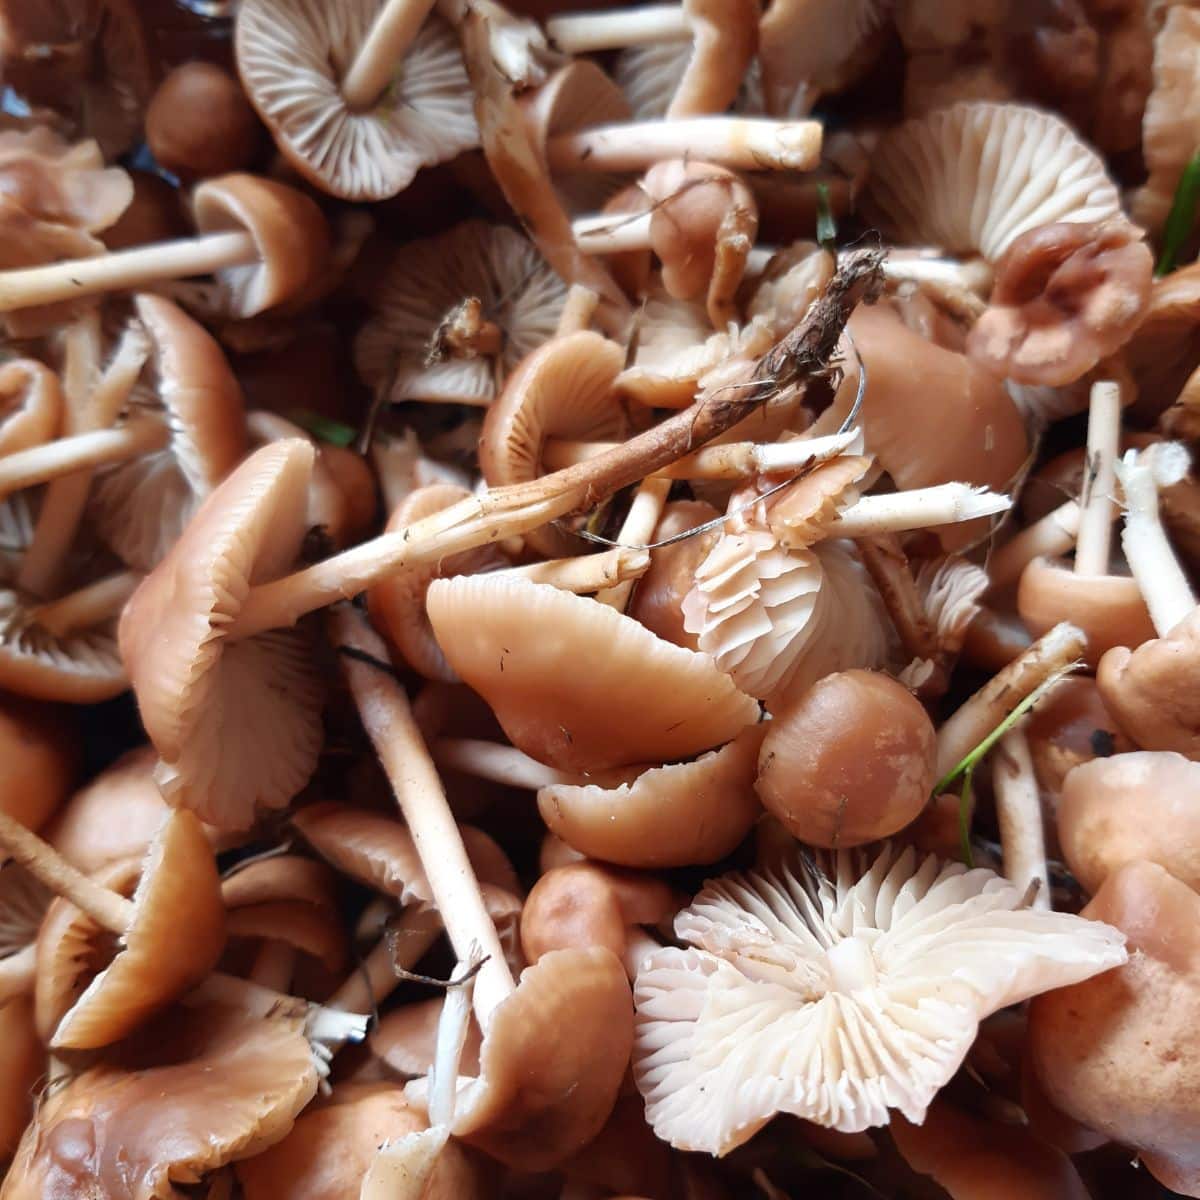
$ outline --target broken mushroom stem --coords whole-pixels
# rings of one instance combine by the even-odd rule
[[[1115,488],[1115,464],[1118,453],[1121,418],[1120,391],[1115,381],[1097,381],[1090,391],[1085,475],[1080,500],[1080,512],[1073,573],[1084,575],[1108,575],[1112,532],[1116,513]]]
[[[1022,727],[1018,724],[1000,740],[993,758],[992,777],[996,812],[999,828],[1005,877],[1023,891],[1034,886],[1032,907],[1049,910],[1051,905],[1040,792],[1027,739]]]
[[[477,297],[471,296],[452,307],[443,318],[434,332],[427,357],[427,365],[450,358],[472,359],[482,357],[494,357],[502,351],[504,339],[503,332],[497,324],[484,316],[482,301]]]
[[[371,108],[397,73],[402,59],[434,6],[434,0],[387,0],[375,18],[367,35],[358,49],[350,66],[342,77],[340,89],[348,109],[357,112]]]
[[[691,40],[692,34],[682,6],[678,4],[666,4],[599,12],[570,13],[548,19],[545,27],[551,40],[566,54],[576,55],[608,50]]]
[[[29,612],[30,621],[57,638],[63,638],[76,631],[94,627],[117,616],[141,581],[141,573],[124,571],[103,578],[53,601],[35,607]]]
[[[867,495],[846,508],[827,527],[828,536],[856,538],[927,528],[968,521],[1004,513],[1012,506],[1011,497],[961,483],[948,483],[931,487],[880,495]]]
[[[639,575],[630,574],[597,594],[596,600],[624,613],[636,580],[649,566],[649,554],[637,548],[651,542],[671,488],[671,480],[653,476],[642,481],[635,494],[616,538],[626,553],[644,555],[644,565]]]

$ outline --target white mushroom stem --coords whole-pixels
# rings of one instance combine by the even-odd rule
[[[253,236],[243,230],[208,234],[108,253],[84,259],[62,261],[48,265],[0,272],[0,312],[60,302],[113,291],[135,289],[170,280],[211,274],[221,269],[257,262],[259,255]]]
[[[442,933],[442,922],[436,910],[414,906],[407,909],[395,920],[389,923],[387,930],[326,1003],[327,1007],[348,1012],[369,1013],[391,995],[400,982],[395,967],[411,971]]]
[[[580,777],[549,767],[514,747],[486,740],[458,738],[437,738],[429,748],[435,763],[442,769],[455,771],[502,785],[536,791],[543,787],[561,785],[573,786],[584,782]]]
[[[94,627],[118,615],[141,581],[141,574],[129,570],[108,576],[53,601],[34,607],[30,613],[31,621],[57,638],[62,638],[75,631]]]
[[[587,594],[633,582],[646,572],[650,561],[648,551],[623,547],[617,547],[603,553],[539,562],[501,570],[493,574],[509,577],[518,577],[534,582],[546,584],[579,594]]]
[[[974,259],[963,262],[953,259],[920,255],[910,256],[902,255],[890,255],[884,264],[884,275],[893,281],[938,284],[942,284],[973,293],[978,297],[985,296],[990,292],[994,279],[992,269],[983,259]]]
[[[1029,695],[1054,674],[1078,660],[1086,648],[1087,640],[1083,630],[1064,622],[1053,627],[1020,655],[995,675],[942,724],[937,734],[936,778],[941,779],[953,769]]]
[[[1072,500],[1054,510],[1013,537],[993,554],[988,563],[988,574],[993,592],[1016,582],[1028,564],[1038,557],[1056,558],[1069,551],[1077,536],[1081,514],[1079,502]]]
[[[576,55],[621,48],[691,40],[692,34],[681,5],[667,4],[600,12],[584,12],[551,18],[546,21],[546,30],[551,40],[566,54]]]
[[[1085,473],[1080,500],[1081,509],[1074,562],[1074,573],[1082,575],[1103,575],[1108,574],[1112,531],[1117,509],[1115,498],[1115,464],[1118,453],[1121,418],[1120,391],[1116,382],[1100,381],[1093,384],[1090,393]]]
[[[36,941],[5,957],[0,959],[0,1005],[17,996],[29,994],[34,989],[36,966]]]
[[[171,435],[167,425],[156,417],[134,418],[120,428],[96,430],[66,437],[5,456],[0,459],[0,497],[80,471],[127,461],[166,445]]]
[[[366,662],[346,657],[342,665],[365,729],[371,739],[411,833],[449,939],[460,960],[480,953],[485,959],[476,979],[473,1009],[485,1034],[493,1012],[515,989],[514,981],[434,764],[413,719],[405,693],[393,677]],[[354,610],[342,605],[331,613],[330,622],[335,644],[348,646],[377,660],[387,662],[387,648]]]
[[[653,214],[648,211],[644,213],[628,214],[597,214],[575,218],[571,224],[577,245],[583,252],[594,255],[646,250],[651,248],[651,224]]]
[[[639,485],[615,540],[633,547],[644,545],[651,541],[672,485],[669,479],[651,476]],[[598,593],[595,599],[620,612],[625,610],[637,576],[630,573],[624,580]],[[649,565],[649,554],[644,551],[629,548],[626,553],[644,556],[646,569]]]
[[[405,54],[434,5],[434,0],[388,0],[378,14],[341,82],[341,93],[349,109],[359,111],[370,108],[380,96],[397,73]]]
[[[1018,725],[1001,739],[993,756],[992,778],[1005,876],[1023,892],[1036,882],[1032,906],[1044,910],[1050,910],[1050,894],[1040,793],[1026,736]]]
[[[550,137],[545,146],[546,161],[553,173],[641,171],[664,159],[698,159],[735,170],[812,170],[819,162],[823,131],[818,121],[780,121],[767,118],[711,116],[596,127]]]
[[[828,527],[828,536],[855,538],[927,528],[973,520],[1006,512],[1013,504],[1010,497],[960,483],[948,483],[932,487],[888,494],[865,496],[846,508]]]
[[[599,303],[599,297],[594,290],[577,283],[569,287],[556,329],[556,336],[564,336],[571,333],[588,330]]]
[[[298,955],[296,949],[285,941],[274,939],[265,939],[259,948],[248,976],[249,982],[284,993],[289,991]]]
[[[428,1115],[430,1126],[448,1129],[453,1119],[456,1103],[458,1072],[470,1024],[474,978],[470,977],[446,989],[436,1035],[434,1060],[428,1072],[429,1092]],[[461,978],[474,964],[467,962],[458,965],[453,978]]]
[[[1124,492],[1126,509],[1121,541],[1125,555],[1159,636],[1167,634],[1178,622],[1196,607],[1197,601],[1186,575],[1178,561],[1161,522],[1158,506],[1158,483],[1154,467],[1154,456],[1148,453],[1140,456],[1131,451],[1115,467]]]

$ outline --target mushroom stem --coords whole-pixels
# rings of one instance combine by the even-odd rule
[[[126,461],[162,447],[169,441],[170,432],[166,424],[157,418],[143,417],[132,420],[120,428],[97,430],[76,434],[8,455],[0,459],[0,498],[19,490],[36,486],[75,472]]]
[[[136,289],[164,281],[210,274],[220,269],[256,262],[258,253],[253,237],[242,231],[209,234],[108,253],[90,258],[57,262],[49,265],[0,272],[0,312],[66,301],[116,290]]]
[[[410,907],[388,925],[388,930],[356,967],[326,1003],[327,1007],[350,1012],[369,1013],[390,995],[400,983],[395,967],[408,970],[415,966],[441,935],[442,925],[439,915],[435,910]]]
[[[77,630],[90,628],[118,615],[126,602],[136,589],[142,577],[138,572],[124,571],[106,577],[66,595],[57,600],[33,608],[30,613],[31,621],[57,638],[62,638]]]
[[[69,900],[104,928],[119,936],[123,935],[133,922],[135,910],[133,902],[98,884],[81,872],[47,843],[7,814],[0,811],[0,848],[53,893]]]
[[[936,661],[940,658],[942,649],[928,620],[909,566],[908,559],[898,539],[893,534],[862,538],[858,543],[861,558],[882,598],[906,652],[911,658]]]
[[[846,508],[827,528],[827,536],[857,538],[963,522],[1003,513],[1011,507],[1011,497],[961,483],[948,483],[942,485],[889,494],[865,496]]]
[[[1090,390],[1086,469],[1080,500],[1080,513],[1073,573],[1083,575],[1104,575],[1108,573],[1112,530],[1116,514],[1114,465],[1118,454],[1121,418],[1120,393],[1118,385],[1110,381],[1097,381]]]
[[[405,54],[434,5],[434,0],[389,0],[377,15],[341,82],[342,95],[350,111],[361,111],[370,108],[384,91],[395,75]]]
[[[938,731],[935,775],[940,779],[948,773],[1028,696],[1054,674],[1078,660],[1086,649],[1086,635],[1076,626],[1063,622],[1050,629],[1024,652],[997,673],[950,716]]]
[[[267,939],[260,946],[248,976],[249,982],[284,993],[289,991],[297,957],[296,949],[287,942],[275,939]]]
[[[628,47],[691,40],[692,35],[681,4],[666,4],[611,11],[574,13],[548,19],[546,25],[548,36],[566,54],[575,55]]]
[[[634,214],[599,214],[575,218],[572,222],[572,229],[578,246],[584,253],[596,255],[646,250],[652,248],[651,233],[652,212]]]
[[[15,997],[33,992],[36,968],[36,942],[31,942],[20,950],[0,959],[0,1006]]]
[[[1025,732],[1018,726],[1008,732],[1000,741],[993,759],[992,777],[1003,858],[1004,875],[1023,892],[1035,881],[1037,886],[1031,907],[1050,910],[1050,894],[1040,794]]]
[[[625,171],[644,170],[664,159],[697,159],[735,170],[778,170],[805,171],[814,169],[819,162],[823,133],[819,121],[783,121],[766,118],[710,116],[594,127],[549,138],[545,146],[546,160],[552,173]]]
[[[536,791],[547,786],[580,784],[579,777],[549,767],[514,747],[484,740],[459,738],[438,738],[429,748],[435,763],[442,769],[455,771],[506,786]]]
[[[501,570],[493,574],[520,578],[557,587],[578,594],[586,594],[630,584],[645,573],[650,563],[648,551],[620,546],[603,553],[539,562]]]
[[[901,254],[889,256],[884,268],[886,277],[893,281],[949,285],[954,289],[972,293],[976,299],[989,293],[994,280],[992,269],[984,260],[976,258],[966,262],[940,257]]]
[[[556,329],[556,336],[565,336],[571,333],[587,330],[596,311],[600,298],[594,290],[579,284],[572,284],[568,290]]]
[[[414,840],[444,927],[458,958],[466,960],[478,953],[486,958],[477,975],[474,999],[476,1016],[485,1033],[493,1012],[516,988],[439,777],[409,708],[407,697],[392,675],[362,661],[346,657],[341,664],[364,726],[374,746]],[[335,643],[349,647],[386,663],[387,648],[355,611],[344,605],[331,612],[330,623]]]
[[[1160,518],[1154,453],[1148,452],[1142,455],[1130,450],[1115,467],[1124,492],[1126,508],[1121,540],[1125,555],[1159,636],[1165,636],[1179,621],[1196,607],[1196,597],[1167,537]]]
[[[1002,546],[991,556],[988,567],[991,590],[995,592],[1016,582],[1026,567],[1037,557],[1054,558],[1067,553],[1075,542],[1081,516],[1080,504],[1072,499],[1023,530]]]
[[[456,985],[446,989],[436,1035],[434,1060],[428,1072],[429,1093],[428,1116],[431,1127],[441,1127],[447,1131],[453,1119],[456,1101],[458,1073],[470,1023],[474,979],[469,977]],[[471,963],[460,964],[464,971],[469,971]],[[462,972],[456,970],[451,978],[461,978]]]
[[[627,553],[640,555],[646,560],[641,575],[649,565],[649,553],[634,548],[650,542],[662,513],[672,485],[670,480],[652,475],[640,484],[616,538],[620,542],[630,544]],[[631,573],[624,580],[598,593],[595,599],[623,613],[637,577]]]

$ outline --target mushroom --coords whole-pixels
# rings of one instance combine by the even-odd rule
[[[1022,725],[1014,725],[998,742],[992,764],[992,783],[1005,877],[1030,897],[1031,907],[1046,909],[1051,907],[1049,874],[1046,858],[1045,835],[1040,791],[1026,734]]]
[[[229,293],[232,312],[247,318],[276,305],[304,287],[321,268],[328,248],[328,231],[320,211],[309,197],[280,183],[244,174],[232,174],[201,182],[193,193],[192,208],[199,236],[18,270],[0,271],[0,313],[194,276],[214,274]]]
[[[601,781],[548,783],[538,790],[538,808],[549,830],[570,847],[591,858],[623,866],[655,869],[715,862],[733,852],[762,813],[753,785],[756,757],[766,729],[762,724],[747,727],[731,742],[690,762],[649,768],[629,782],[615,785]]]
[[[440,1020],[443,1009],[443,999],[436,998],[404,1004],[383,1016],[368,1038],[368,1045],[372,1053],[391,1070],[407,1078],[416,1078],[428,1073],[435,1061]],[[464,1075],[477,1073],[481,1038],[478,1024],[470,1022],[459,1059]]]
[[[987,310],[978,319],[967,336],[967,355],[999,377],[1025,384],[1063,387],[1079,379],[1107,356],[1116,353],[1133,334],[1150,299],[1153,258],[1140,229],[1123,219],[1100,223],[1072,221],[1038,225],[1012,240],[996,264],[996,280]]]
[[[1186,1194],[1200,1189],[1200,1129],[1193,1100],[1200,1063],[1194,1033],[1200,1002],[1200,895],[1156,864],[1132,861],[1111,873],[1082,913],[1091,920],[1109,922],[1128,940],[1129,959],[1117,969],[1036,998],[1030,1008],[1028,1045],[1037,1080],[1051,1104],[1069,1117],[1136,1150],[1143,1165],[1168,1189]]]
[[[398,255],[371,299],[373,314],[361,328],[355,342],[355,363],[362,380],[395,402],[411,399],[489,405],[517,364],[555,333],[565,298],[565,286],[525,237],[508,227],[471,220],[431,239],[411,243]],[[431,358],[436,332],[449,315],[473,301],[478,305],[479,336],[472,346]]]
[[[0,866],[0,1006],[15,997],[28,995],[34,990],[36,975],[36,946],[38,933],[54,896],[32,875],[16,863],[8,862]]]
[[[1057,222],[1098,222],[1121,217],[1120,197],[1099,156],[1082,142],[1060,117],[1021,105],[967,101],[905,123],[884,135],[871,154],[871,171],[863,201],[870,217],[901,245],[935,245],[953,254],[977,253],[994,264],[1022,233],[1039,226]]]
[[[428,16],[432,0],[354,0],[333,12],[310,0],[287,0],[283,3],[250,0],[239,7],[236,31],[237,66],[247,94],[289,163],[317,187],[339,198],[358,201],[386,199],[404,190],[421,167],[445,161],[479,143],[466,72],[453,31],[439,16]]]
[[[34,1026],[31,1001],[26,997],[19,996],[0,1003],[0,1074],[5,1080],[4,1102],[0,1112],[0,1158],[7,1160],[11,1158],[33,1114],[35,1089],[44,1069],[44,1052]]]
[[[63,805],[74,783],[78,767],[77,749],[73,742],[76,732],[70,719],[65,719],[63,710],[0,694],[0,813],[35,831],[43,827]]]
[[[755,788],[764,806],[798,839],[807,844],[835,849],[849,848],[891,836],[914,820],[924,807],[934,786],[935,730],[923,708],[904,687],[884,674],[859,669],[827,675],[772,715],[759,756]]]
[[[1178,398],[1187,381],[1200,364],[1195,332],[1200,320],[1200,264],[1192,263],[1154,281],[1149,302],[1141,323],[1122,352],[1136,385],[1137,397],[1132,407],[1133,414],[1145,421],[1153,420]]]
[[[1088,978],[1127,961],[1121,933],[1096,921],[1024,908],[1020,891],[992,873],[885,846],[874,859],[850,850],[813,860],[793,852],[772,871],[730,875],[711,882],[675,920],[676,934],[690,947],[660,949],[640,968],[634,989],[637,1012],[634,1071],[654,1132],[677,1148],[723,1154],[747,1140],[779,1111],[848,1133],[887,1123],[891,1107],[919,1124],[935,1094],[965,1059],[983,1016],[1036,993]]]
[[[159,166],[184,179],[205,178],[245,169],[253,163],[259,149],[261,129],[254,111],[237,81],[218,65],[193,60],[177,66],[167,74],[157,88],[145,113],[145,137],[149,148]]]
[[[489,701],[512,743],[541,761],[564,770],[585,771],[639,762],[677,759],[727,741],[757,719],[757,706],[705,657],[658,640],[640,624],[608,607],[559,590],[513,578],[476,576],[434,581],[427,594],[428,615],[443,651],[460,677]]]
[[[64,403],[57,376],[41,363],[33,359],[19,358],[0,365],[0,458],[47,443],[59,432]]]

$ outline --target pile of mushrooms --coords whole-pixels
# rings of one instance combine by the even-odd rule
[[[66,0],[0,10],[0,1200],[606,1200],[874,1197],[922,1200],[1097,1200],[1200,1194],[1200,482],[1200,23],[1186,6],[748,3],[500,0]]]

